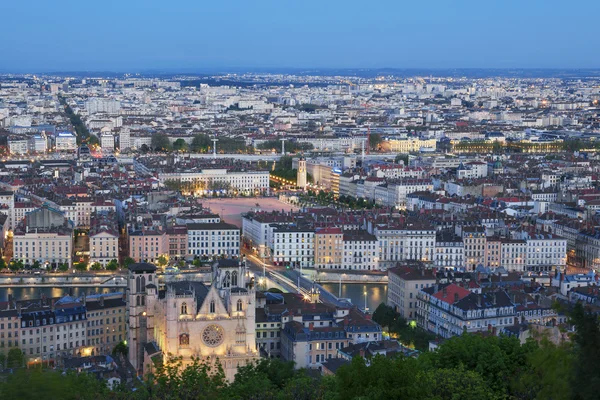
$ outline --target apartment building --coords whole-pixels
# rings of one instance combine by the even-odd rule
[[[177,259],[186,257],[189,253],[188,252],[188,230],[186,226],[182,225],[175,225],[167,228],[168,255],[170,259]]]
[[[112,293],[81,297],[81,300],[87,311],[86,336],[86,347],[92,355],[107,354],[111,354],[115,346],[127,338],[127,320],[126,316],[127,306],[125,297],[123,293]]]
[[[434,264],[438,267],[443,268],[459,268],[464,266],[464,244],[461,237],[456,235],[452,232],[445,231],[447,232],[441,232],[436,235],[435,246]]]
[[[91,227],[89,233],[89,240],[90,262],[92,264],[98,262],[104,267],[112,260],[118,260],[119,256],[119,237],[118,224],[116,218],[116,214],[112,212],[95,212],[91,218]]]
[[[387,305],[392,307],[404,318],[408,320],[416,320],[417,312],[417,295],[421,289],[434,285],[436,282],[435,270],[426,268],[423,264],[414,263],[412,264],[400,265],[396,267],[388,269],[388,280]]]
[[[465,267],[469,270],[474,270],[478,264],[484,264],[486,244],[486,235],[485,228],[476,226],[478,227],[462,227],[462,236],[464,245],[465,261]]]
[[[514,324],[516,316],[516,310],[507,293],[501,290],[484,293],[473,292],[454,283],[439,285],[434,285],[419,291],[417,298],[417,322],[419,326],[444,338],[461,335],[465,332],[490,332],[497,335],[503,329]]]
[[[25,218],[15,229],[13,233],[13,258],[21,260],[26,264],[32,264],[37,261],[44,267],[50,266],[55,267],[64,263],[70,266],[72,262],[72,256],[73,228],[72,224],[64,217],[64,213],[45,205],[41,208],[26,214]]]
[[[260,257],[265,257],[267,254],[267,250],[269,247],[269,236],[270,230],[272,231],[271,224],[288,225],[294,223],[294,217],[292,213],[274,212],[250,212],[242,215],[242,228],[244,239],[248,244],[256,249]]]
[[[271,256],[275,265],[283,265],[295,268],[312,267],[314,262],[314,230],[311,228],[303,228],[295,226],[281,225],[272,225],[272,230],[270,246]]]
[[[152,261],[156,260],[159,256],[168,254],[168,250],[166,238],[166,231],[159,227],[143,227],[142,229],[129,232],[129,256],[137,262],[141,262],[145,260]]]
[[[240,230],[237,226],[223,222],[218,223],[197,223],[187,224],[188,236],[188,252],[194,256],[206,258],[224,256],[228,258],[240,256]]]
[[[315,258],[314,266],[318,269],[340,269],[343,264],[343,238],[344,236],[341,228],[333,227],[331,228],[321,228],[316,230],[314,236],[315,243],[314,246],[314,260]]]
[[[567,240],[554,234],[542,233],[532,233],[523,231],[522,238],[526,239],[526,270],[535,272],[544,271],[548,272],[557,269],[563,269],[566,265]]]
[[[524,272],[527,250],[527,245],[525,240],[502,238],[501,241],[501,258],[500,265],[508,271]]]
[[[343,234],[343,248],[341,269],[358,271],[359,270],[374,270],[378,269],[377,245],[377,237],[365,231],[356,230],[358,231],[349,231]]]

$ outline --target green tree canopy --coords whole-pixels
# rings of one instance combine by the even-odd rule
[[[152,135],[151,140],[151,146],[154,150],[159,151],[167,151],[172,149],[172,146],[168,137],[166,134],[160,133],[157,132]]]

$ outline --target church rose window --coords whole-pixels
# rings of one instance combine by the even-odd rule
[[[214,347],[219,345],[223,342],[224,338],[224,330],[221,326],[212,324],[206,327],[202,334],[202,339],[204,343],[208,346]]]

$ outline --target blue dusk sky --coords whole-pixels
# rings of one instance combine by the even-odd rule
[[[180,70],[232,68],[507,68],[600,68],[600,34],[597,30],[600,0],[545,1],[529,0],[397,0],[393,1],[313,0],[249,0],[245,1],[181,0],[119,0],[77,1],[55,0],[0,0],[0,71],[29,72],[66,71],[101,71],[132,72],[148,70]]]

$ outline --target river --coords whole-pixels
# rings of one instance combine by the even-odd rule
[[[370,312],[372,312],[378,307],[380,303],[387,301],[387,284],[341,284],[341,297],[351,299],[352,303],[363,309],[365,301],[365,290],[367,293],[367,306]],[[340,287],[338,283],[326,283],[321,285],[328,291],[336,296],[339,296],[339,291]]]
[[[9,295],[12,295],[15,300],[35,299],[40,298],[43,293],[47,298],[60,297],[71,294],[77,297],[85,293],[87,295],[112,292],[117,291],[123,292],[126,288],[117,289],[113,288],[91,287],[22,287],[18,288],[4,287],[0,287],[0,301],[7,301]]]
[[[93,287],[38,287],[16,288],[0,287],[0,301],[7,301],[10,293],[15,299],[31,299],[40,298],[43,293],[48,297],[59,297],[70,294],[77,297],[86,294],[110,293],[112,291],[124,291],[124,288],[120,289]],[[376,309],[379,304],[386,301],[387,297],[387,284],[342,284],[341,293],[341,297],[351,299],[352,303],[364,309],[364,292],[367,291],[367,305],[372,313]],[[327,290],[336,296],[339,294],[339,284],[335,283],[326,283],[321,285]]]

